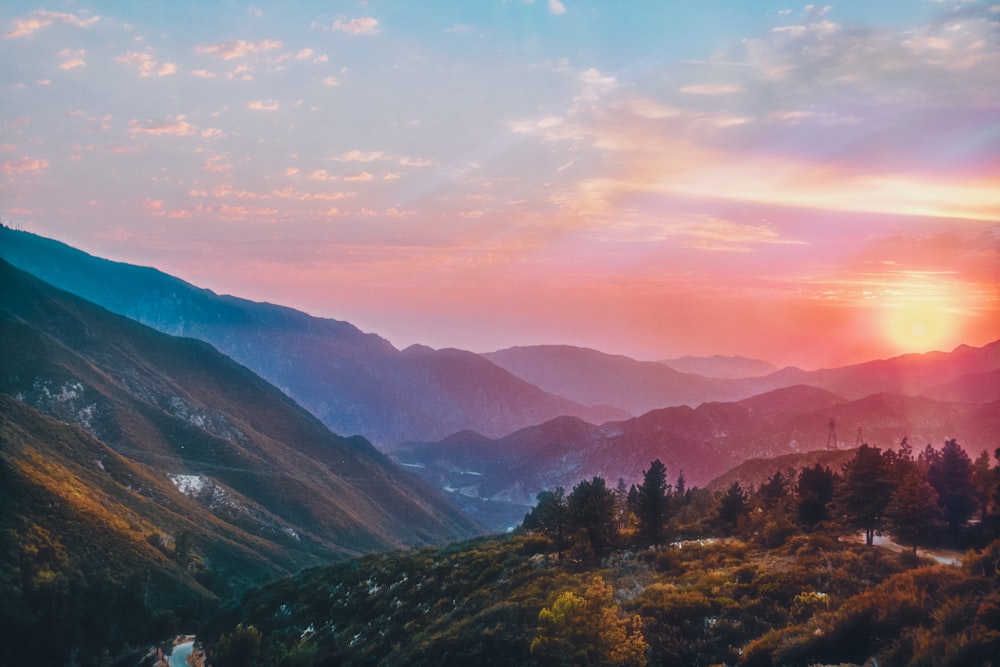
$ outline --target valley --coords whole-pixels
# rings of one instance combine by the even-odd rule
[[[1000,469],[990,458],[1000,437],[1000,342],[819,370],[770,369],[752,359],[711,358],[700,366],[714,377],[667,366],[570,346],[521,347],[484,354],[416,346],[402,350],[347,323],[208,292],[151,269],[107,262],[35,235],[4,228],[0,232],[0,474],[6,493],[0,506],[4,622],[27,640],[0,653],[0,664],[59,663],[72,653],[85,664],[133,665],[143,643],[194,630],[218,666],[233,664],[232,651],[252,650],[252,664],[534,664],[547,664],[534,635],[557,601],[597,599],[609,583],[615,594],[603,617],[620,642],[646,647],[618,664],[761,664],[803,656],[845,662],[903,655],[851,623],[877,596],[920,583],[911,572],[945,581],[936,603],[956,605],[961,590],[975,589],[976,606],[953,611],[974,629],[968,644],[988,653],[997,640],[988,632],[996,591],[991,563]],[[954,531],[934,512],[914,544],[963,551],[960,575],[912,556],[858,543],[846,504],[848,469],[874,445],[903,472],[911,465],[936,484],[943,443],[954,443],[977,499]],[[915,651],[959,655],[919,634],[940,621],[921,612],[904,622],[872,621]],[[643,538],[641,500],[652,464],[662,465],[663,541]],[[829,476],[831,486],[818,521],[806,508],[809,474]],[[832,636],[861,636],[858,652],[840,650],[836,641],[806,639],[813,626]],[[837,565],[815,585],[807,573],[819,558]],[[878,528],[886,535],[910,535],[882,516]],[[610,519],[592,517],[594,498],[607,505]],[[61,627],[60,640],[43,643],[46,627]],[[702,618],[701,630],[681,621],[690,613]],[[904,487],[900,471],[885,488]]]

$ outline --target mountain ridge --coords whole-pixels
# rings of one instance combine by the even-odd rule
[[[297,400],[336,432],[363,435],[384,448],[405,440],[439,438],[468,427],[496,436],[563,414],[574,414],[594,421],[621,418],[627,413],[606,407],[590,407],[548,393],[467,351],[412,348],[402,353],[376,334],[364,333],[350,323],[307,315],[295,309],[213,293],[152,268],[117,263],[95,257],[57,241],[4,227],[0,229],[0,256],[26,271],[111,310],[168,333],[201,339],[248,367]],[[454,391],[459,385],[476,391]]]

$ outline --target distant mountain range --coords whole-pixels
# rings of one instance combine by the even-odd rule
[[[833,419],[835,443],[841,449],[865,442],[884,447],[895,447],[905,436],[915,449],[954,437],[973,453],[993,448],[1000,437],[1000,402],[945,402],[885,392],[850,401],[824,389],[797,384],[737,402],[709,402],[694,408],[684,406],[655,410],[630,420],[594,425],[572,418],[561,418],[521,430],[499,439],[489,439],[474,433],[457,433],[441,441],[405,444],[392,453],[396,459],[431,483],[453,494],[459,504],[476,507],[486,499],[505,508],[489,518],[491,528],[500,529],[521,518],[539,491],[563,485],[567,490],[580,480],[599,474],[613,484],[620,476],[630,483],[640,481],[642,472],[657,457],[665,463],[672,483],[682,470],[688,486],[702,486],[748,459],[762,459],[826,449]],[[963,367],[972,350],[958,350],[948,365],[949,356],[908,357],[902,365],[875,363],[873,373],[895,367],[900,371],[930,361],[948,378]]]
[[[71,567],[103,571],[110,578],[148,577],[162,594],[194,600],[232,594],[278,575],[372,551],[443,542],[478,534],[482,529],[423,482],[399,468],[363,438],[340,438],[279,390],[202,341],[169,336],[52,287],[0,260],[0,478],[0,534],[44,535],[61,542]],[[168,559],[182,541],[192,560]]]
[[[906,436],[915,448],[954,437],[972,451],[993,446],[1000,437],[1000,341],[978,348],[962,346],[953,351],[909,355],[824,370],[775,369],[766,362],[738,357],[684,358],[651,363],[572,346],[517,347],[482,355],[458,350],[435,350],[419,345],[400,351],[381,338],[341,321],[318,318],[284,307],[213,294],[155,270],[98,259],[60,243],[23,232],[0,228],[0,254],[20,267],[103,306],[168,333],[201,339],[268,379],[338,432],[365,434],[407,468],[450,494],[451,500],[490,527],[501,530],[520,518],[538,491],[560,485],[568,487],[591,474],[634,481],[655,457],[663,460],[674,477],[682,469],[689,484],[704,485],[743,461],[825,449],[831,418],[840,449],[863,441],[890,447]]]
[[[380,336],[363,333],[349,323],[316,317],[285,307],[215,294],[153,269],[99,259],[61,243],[26,232],[0,227],[0,258],[60,288],[164,332],[204,340],[285,391],[339,434],[361,434],[384,448],[405,440],[439,438],[466,428],[496,437],[562,415],[574,415],[597,423],[628,416],[627,412],[607,407],[592,408],[546,392],[470,352],[413,346],[401,352]]]

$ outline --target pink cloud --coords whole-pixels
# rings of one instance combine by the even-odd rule
[[[3,162],[0,167],[5,175],[18,175],[30,173],[38,173],[47,169],[49,165],[47,160],[30,158],[25,155],[15,160],[10,160]]]
[[[161,64],[149,53],[131,52],[127,52],[114,59],[118,62],[135,68],[141,77],[149,77],[154,75],[161,76],[173,75],[177,70],[176,65],[170,62]]]
[[[224,60],[228,60],[245,57],[254,54],[282,48],[282,41],[265,39],[257,42],[248,42],[244,40],[232,40],[204,46],[199,45],[195,49],[198,54],[206,53]]]
[[[32,11],[27,18],[13,19],[14,28],[4,35],[8,38],[16,38],[29,36],[41,29],[49,26],[56,22],[83,28],[89,27],[100,20],[99,15],[85,18],[73,14],[43,10]]]
[[[343,180],[346,182],[365,182],[372,181],[374,178],[372,174],[368,172],[359,172],[361,173],[352,174],[344,177]]]
[[[264,101],[265,100],[249,101],[246,107],[251,110],[270,111],[274,111],[279,108],[279,104],[277,100],[272,99]]]
[[[379,23],[374,17],[364,17],[352,19],[347,19],[344,17],[340,17],[335,20],[330,29],[352,35],[372,35],[380,33]]]
[[[176,117],[169,117],[165,119],[147,120],[144,124],[134,119],[129,122],[130,127],[129,131],[131,135],[142,134],[147,134],[155,136],[187,136],[192,134],[198,129],[185,121],[183,114]]]

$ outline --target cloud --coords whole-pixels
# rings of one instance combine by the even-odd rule
[[[279,107],[279,101],[272,99],[267,100],[249,101],[246,109],[262,111],[276,111]]]
[[[174,74],[177,70],[176,66],[172,63],[164,63],[161,65],[150,53],[138,52],[127,52],[116,57],[115,61],[127,65],[136,69],[140,76],[144,78],[154,76],[165,76]]]
[[[7,175],[19,175],[31,173],[38,173],[44,171],[48,168],[49,164],[46,159],[37,159],[23,156],[17,159],[4,161],[0,165],[0,170]]]
[[[578,80],[583,85],[583,90],[581,94],[575,98],[575,101],[595,101],[615,88],[617,85],[616,79],[612,76],[602,74],[597,68],[589,68],[579,73]]]
[[[199,78],[212,79],[217,77],[218,75],[212,72],[202,69],[201,69],[191,71],[192,75],[193,75]]]
[[[295,167],[288,167],[285,171],[285,175],[287,176],[291,176],[295,175],[299,173],[299,169]]]
[[[340,82],[333,76],[328,76],[321,81],[326,86],[331,87],[339,85]]]
[[[311,58],[314,54],[314,51],[310,48],[304,48],[295,55],[295,59],[299,60],[303,60]]]
[[[547,6],[550,14],[555,15],[564,15],[567,11],[563,3],[561,0],[548,0]]]
[[[346,17],[338,17],[330,27],[330,30],[342,32],[353,36],[364,35],[374,35],[380,33],[379,23],[374,17],[364,17],[352,19],[346,19]]]
[[[86,62],[79,58],[72,58],[64,62],[59,65],[59,69],[65,70],[69,70],[85,66]]]
[[[86,28],[100,21],[100,16],[82,17],[74,14],[50,11],[42,9],[31,12],[27,18],[13,19],[14,27],[4,36],[8,38],[16,38],[29,36],[40,29],[50,26],[56,22],[81,28]]]
[[[715,96],[716,95],[728,95],[746,92],[746,88],[742,85],[738,84],[708,83],[710,84],[698,84],[688,85],[680,88],[680,92],[686,94]]]
[[[373,180],[374,176],[368,172],[364,171],[357,173],[348,175],[343,177],[344,182],[368,182]]]
[[[389,159],[387,155],[380,151],[376,151],[366,152],[358,150],[350,150],[333,159],[338,161],[351,162],[372,162]]]
[[[281,41],[277,40],[264,39],[256,42],[250,42],[243,40],[232,40],[204,46],[200,45],[196,47],[195,52],[201,54],[208,54],[223,60],[230,60],[281,48],[283,45]]]
[[[130,121],[129,133],[133,135],[144,134],[155,136],[187,136],[195,133],[197,128],[184,120],[184,115],[179,115],[175,117],[168,117],[164,119],[150,119],[142,123],[135,119]]]

